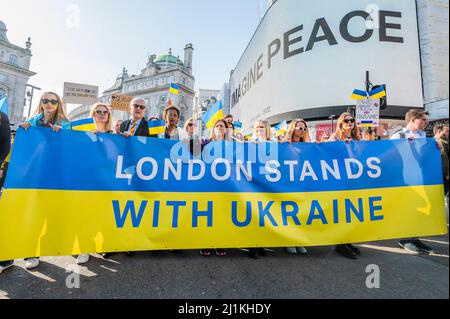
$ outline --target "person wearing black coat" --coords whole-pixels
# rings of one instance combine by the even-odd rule
[[[0,113],[0,163],[4,161],[9,153],[10,152],[11,144],[11,134],[10,123],[8,117],[5,113],[1,112]]]
[[[146,102],[144,99],[136,98],[131,101],[130,105],[130,109],[131,117],[129,120],[125,121],[121,124],[120,129],[121,134],[127,137],[133,136],[150,137],[148,123],[144,118],[146,109]]]

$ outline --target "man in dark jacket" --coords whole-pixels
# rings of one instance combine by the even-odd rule
[[[0,113],[0,163],[4,161],[9,153],[10,152],[11,144],[11,132],[10,125],[8,117],[5,113],[1,112]]]
[[[138,98],[132,100],[130,104],[130,112],[131,116],[129,120],[123,122],[120,127],[120,131],[123,136],[128,137],[133,136],[150,137],[148,124],[144,117],[146,109],[146,100]]]

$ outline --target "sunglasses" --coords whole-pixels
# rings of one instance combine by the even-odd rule
[[[355,119],[345,119],[343,122],[347,124],[351,123],[355,123]]]
[[[95,113],[97,115],[106,115],[110,112],[108,111],[96,110]]]
[[[43,99],[42,102],[42,104],[49,104],[49,103],[53,105],[57,105],[60,103],[56,100]]]
[[[136,109],[140,108],[141,110],[145,110],[146,108],[146,106],[135,104],[132,106]]]
[[[192,127],[196,125],[193,123],[188,123],[187,127],[188,125],[188,127]]]

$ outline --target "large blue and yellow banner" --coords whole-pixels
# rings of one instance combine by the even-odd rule
[[[439,151],[434,140],[427,139],[348,143],[342,142],[320,144],[308,143],[284,144],[263,143],[259,144],[211,143],[203,148],[169,140],[133,137],[129,139],[116,135],[63,131],[56,133],[44,127],[18,131],[4,193],[0,200],[0,260],[34,256],[53,256],[100,252],[210,248],[313,246],[443,234],[447,232]]]

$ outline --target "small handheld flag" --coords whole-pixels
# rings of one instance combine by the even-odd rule
[[[178,95],[180,90],[180,88],[177,84],[171,83],[170,85],[169,92],[175,95]]]
[[[222,101],[217,101],[202,117],[202,119],[208,129],[210,129],[214,126],[216,122],[224,117]]]
[[[1,98],[0,99],[0,111],[6,114],[8,114],[7,95],[6,97],[6,95]]]
[[[79,131],[91,131],[96,130],[96,126],[93,118],[86,118],[88,119],[84,119],[71,122],[72,130]]]
[[[368,95],[367,92],[360,90],[355,89],[352,94],[351,97],[352,100],[362,100],[367,99]]]
[[[150,135],[156,135],[165,133],[165,121],[161,120],[153,120],[155,121],[150,121],[148,122],[149,132]]]
[[[235,131],[236,133],[241,132],[243,125],[243,123],[238,121],[236,121],[232,124],[234,124]]]
[[[274,127],[277,132],[281,130],[283,130],[287,131],[288,127],[287,121],[285,119],[284,121],[274,126]]]
[[[386,96],[386,92],[383,86],[379,86],[381,87],[376,88],[369,92],[369,97],[372,99],[378,99],[382,98]]]
[[[288,125],[286,120],[284,120],[284,121],[276,125],[272,128],[272,133],[276,136],[278,136],[286,134],[288,130]]]

